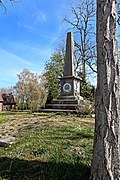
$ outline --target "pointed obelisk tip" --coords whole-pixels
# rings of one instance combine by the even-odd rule
[[[73,34],[72,32],[68,32],[67,34],[66,47],[66,54],[65,59],[64,72],[64,76],[76,76],[76,63],[74,55],[74,41]]]

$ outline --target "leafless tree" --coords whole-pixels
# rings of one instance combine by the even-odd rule
[[[74,31],[75,41],[76,52],[77,62],[78,67],[82,68],[83,79],[86,80],[86,65],[90,67],[94,73],[95,71],[96,73],[96,67],[95,69],[96,63],[96,51],[95,32],[95,15],[96,13],[95,0],[82,0],[78,3],[76,4],[74,3],[71,8],[69,17],[65,16],[64,21],[68,23],[73,30]]]

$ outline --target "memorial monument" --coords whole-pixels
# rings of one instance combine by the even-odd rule
[[[78,105],[79,105],[80,101],[80,78],[77,77],[76,68],[76,62],[74,54],[74,40],[72,31],[67,33],[66,48],[66,52],[64,66],[64,74],[62,78],[60,78],[61,86],[60,97],[59,95],[58,99],[52,101],[50,105],[49,103],[47,106],[47,108],[62,110],[64,109],[67,110],[76,110]]]
[[[74,33],[71,32],[67,33],[66,48],[66,52],[64,68],[64,75],[61,79],[61,93],[60,97],[63,98],[67,98],[65,97],[69,98],[76,99],[78,95],[79,97],[80,95],[80,80],[81,79],[77,78],[76,71],[76,62],[74,54],[74,43],[73,34]]]

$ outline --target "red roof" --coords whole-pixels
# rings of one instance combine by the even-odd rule
[[[12,93],[6,94],[8,93],[4,93],[0,96],[2,96],[4,106],[5,105],[9,105],[16,104],[14,100],[14,97]]]

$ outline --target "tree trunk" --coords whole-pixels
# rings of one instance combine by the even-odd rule
[[[92,162],[91,175],[90,179],[95,180],[120,180],[120,123],[118,113],[118,90],[119,86],[118,85],[119,75],[118,58],[117,35],[117,0],[97,0],[97,73],[98,71],[97,80],[96,106],[95,132],[94,139],[93,159]]]

